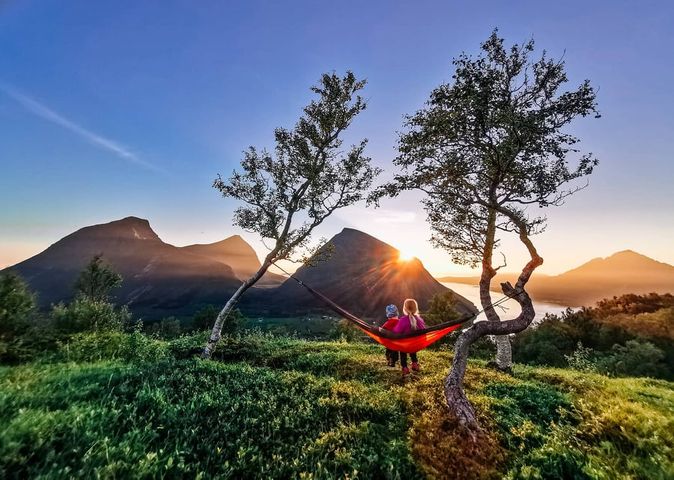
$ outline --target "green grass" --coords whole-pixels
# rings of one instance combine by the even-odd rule
[[[518,367],[513,377],[497,373],[477,361],[470,363],[465,387],[485,429],[473,443],[455,424],[444,408],[441,385],[451,360],[449,351],[425,351],[420,354],[423,372],[404,382],[397,371],[384,366],[383,349],[368,344],[309,341],[252,334],[225,338],[212,362],[189,358],[189,352],[204,341],[200,336],[180,339],[168,344],[143,346],[139,339],[125,340],[133,344],[112,348],[110,339],[78,338],[58,359],[21,366],[0,368],[0,478],[158,478],[204,477],[250,478],[674,478],[674,383],[644,379],[614,379],[570,370]],[[80,346],[105,345],[106,356],[83,355]]]

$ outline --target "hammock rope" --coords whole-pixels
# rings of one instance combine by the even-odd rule
[[[434,325],[424,329],[420,329],[404,334],[400,334],[372,325],[343,308],[322,293],[313,288],[275,263],[273,264],[289,278],[292,279],[336,313],[352,323],[377,342],[392,350],[408,353],[414,353],[429,346],[460,327],[465,323],[475,318],[487,308],[480,310],[474,314],[469,314],[457,319]],[[498,306],[513,297],[506,295],[488,306],[493,307]],[[520,293],[516,292],[513,296]]]

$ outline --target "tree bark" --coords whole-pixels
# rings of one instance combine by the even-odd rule
[[[497,369],[503,372],[511,372],[513,363],[512,358],[512,354],[511,339],[509,335],[500,335],[495,337],[496,351],[495,361]]]
[[[233,309],[235,305],[242,295],[250,288],[265,274],[272,262],[266,259],[256,273],[248,279],[244,281],[227,302],[223,308],[219,313],[217,317],[210,336],[201,354],[201,358],[206,359],[210,358],[215,350],[217,344],[221,338],[222,330],[226,319]]]
[[[520,314],[514,319],[501,321],[497,319],[474,323],[471,327],[462,332],[455,344],[451,370],[444,383],[445,396],[450,413],[455,416],[459,424],[473,431],[479,430],[479,426],[474,409],[468,400],[463,389],[463,380],[466,369],[470,346],[478,339],[486,335],[507,336],[514,333],[518,333],[529,327],[535,316],[535,311],[531,299],[524,288],[534,270],[539,266],[543,264],[543,260],[538,254],[527,234],[526,229],[520,228],[520,239],[525,245],[529,251],[531,258],[522,271],[514,287],[508,282],[501,284],[502,292],[517,301],[521,308]],[[491,267],[491,261],[483,263],[483,279],[485,276],[484,266]],[[485,259],[492,259],[485,255]]]
[[[497,272],[493,265],[493,251],[495,243],[496,223],[496,211],[491,209],[488,214],[484,248],[483,252],[482,271],[479,284],[480,302],[488,321],[499,321],[502,320],[492,305],[491,290],[491,282]],[[502,371],[510,371],[512,368],[512,353],[509,335],[503,336],[496,336],[495,340],[497,351],[495,360],[497,368]]]

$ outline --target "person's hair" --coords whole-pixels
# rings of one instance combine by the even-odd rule
[[[405,300],[403,306],[403,312],[408,316],[412,330],[417,330],[417,317],[419,310],[418,305],[416,300],[411,298]]]

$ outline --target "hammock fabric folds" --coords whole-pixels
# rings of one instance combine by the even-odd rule
[[[408,353],[414,353],[426,348],[461,326],[461,324],[446,327],[442,329],[429,332],[422,330],[415,332],[415,336],[411,337],[394,339],[385,338],[368,330],[363,329],[364,332],[376,341],[391,350]]]
[[[312,288],[293,276],[290,276],[313,295],[322,301],[331,309],[341,316],[354,324],[377,342],[392,350],[408,353],[414,353],[424,349],[458,328],[464,323],[476,317],[476,315],[471,315],[454,321],[446,322],[423,329],[417,330],[407,334],[397,334],[387,330],[383,330],[378,327],[371,325],[365,321],[357,317],[341,307],[324,295]]]

